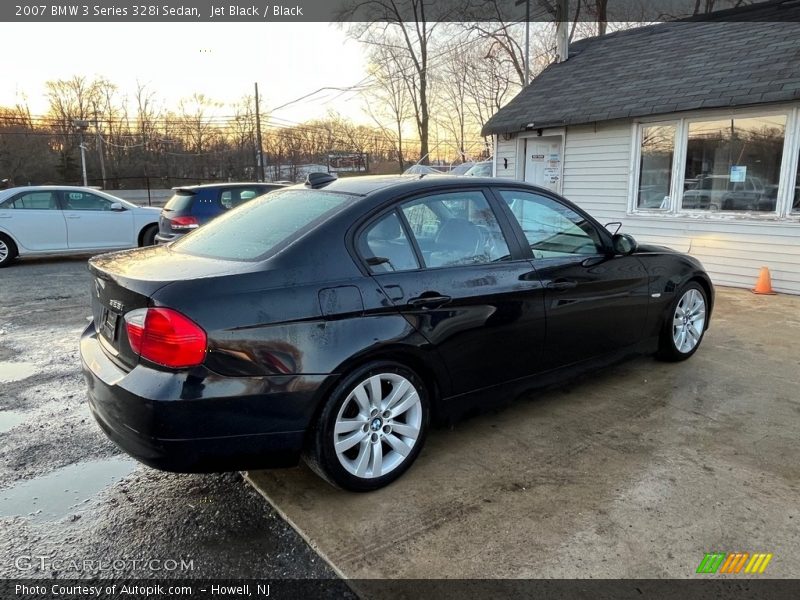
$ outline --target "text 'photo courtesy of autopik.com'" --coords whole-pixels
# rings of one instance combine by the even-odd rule
[[[800,445],[800,375],[800,0],[299,0],[292,2],[192,0],[18,0],[0,5],[0,33],[5,57],[0,88],[0,600],[280,599],[794,599],[800,575]]]

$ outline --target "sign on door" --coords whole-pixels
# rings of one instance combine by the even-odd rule
[[[526,151],[525,170],[525,181],[548,189],[555,192],[560,193],[561,187],[562,165],[562,138],[558,136],[548,136],[546,137],[528,138],[525,142]]]

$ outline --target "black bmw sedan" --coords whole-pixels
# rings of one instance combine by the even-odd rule
[[[104,432],[125,451],[148,465],[167,470],[197,472],[291,466],[303,457],[321,476],[340,487],[361,492],[379,488],[398,478],[418,457],[431,421],[449,419],[625,354],[647,351],[672,362],[690,357],[698,349],[709,322],[715,292],[699,261],[659,246],[638,246],[629,235],[613,234],[576,206],[549,191],[511,180],[428,176],[328,179],[324,177],[253,200],[171,245],[103,255],[91,260],[93,321],[81,337],[81,354],[91,410]]]

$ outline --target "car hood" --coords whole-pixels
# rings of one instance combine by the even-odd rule
[[[651,244],[638,244],[637,251],[636,249],[635,254],[658,253],[662,253],[679,254],[677,251],[669,247]]]
[[[150,215],[151,214],[155,215],[159,215],[161,211],[161,207],[147,206],[140,206],[136,205],[133,209],[135,211]]]

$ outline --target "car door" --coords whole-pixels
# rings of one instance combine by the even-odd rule
[[[369,224],[359,236],[359,249],[384,293],[406,318],[439,351],[451,375],[453,396],[530,375],[539,369],[544,330],[544,319],[542,287],[530,263],[521,256],[521,249],[507,240],[487,196],[479,189],[430,194],[408,200]]]
[[[68,244],[71,249],[121,248],[136,246],[133,212],[112,199],[81,190],[62,190],[61,197],[64,215],[66,219]],[[113,209],[114,204],[120,205],[122,209]]]
[[[545,360],[549,367],[559,367],[600,356],[642,341],[649,303],[648,276],[643,264],[635,255],[619,256],[610,251],[610,235],[588,217],[555,197],[518,189],[502,189],[498,192],[519,235],[532,253],[532,262],[545,289],[544,299],[547,324]]]
[[[22,248],[33,251],[54,251],[67,249],[67,230],[64,216],[59,206],[56,192],[52,190],[34,190],[19,193],[4,201],[0,206],[0,229],[8,232]]]

